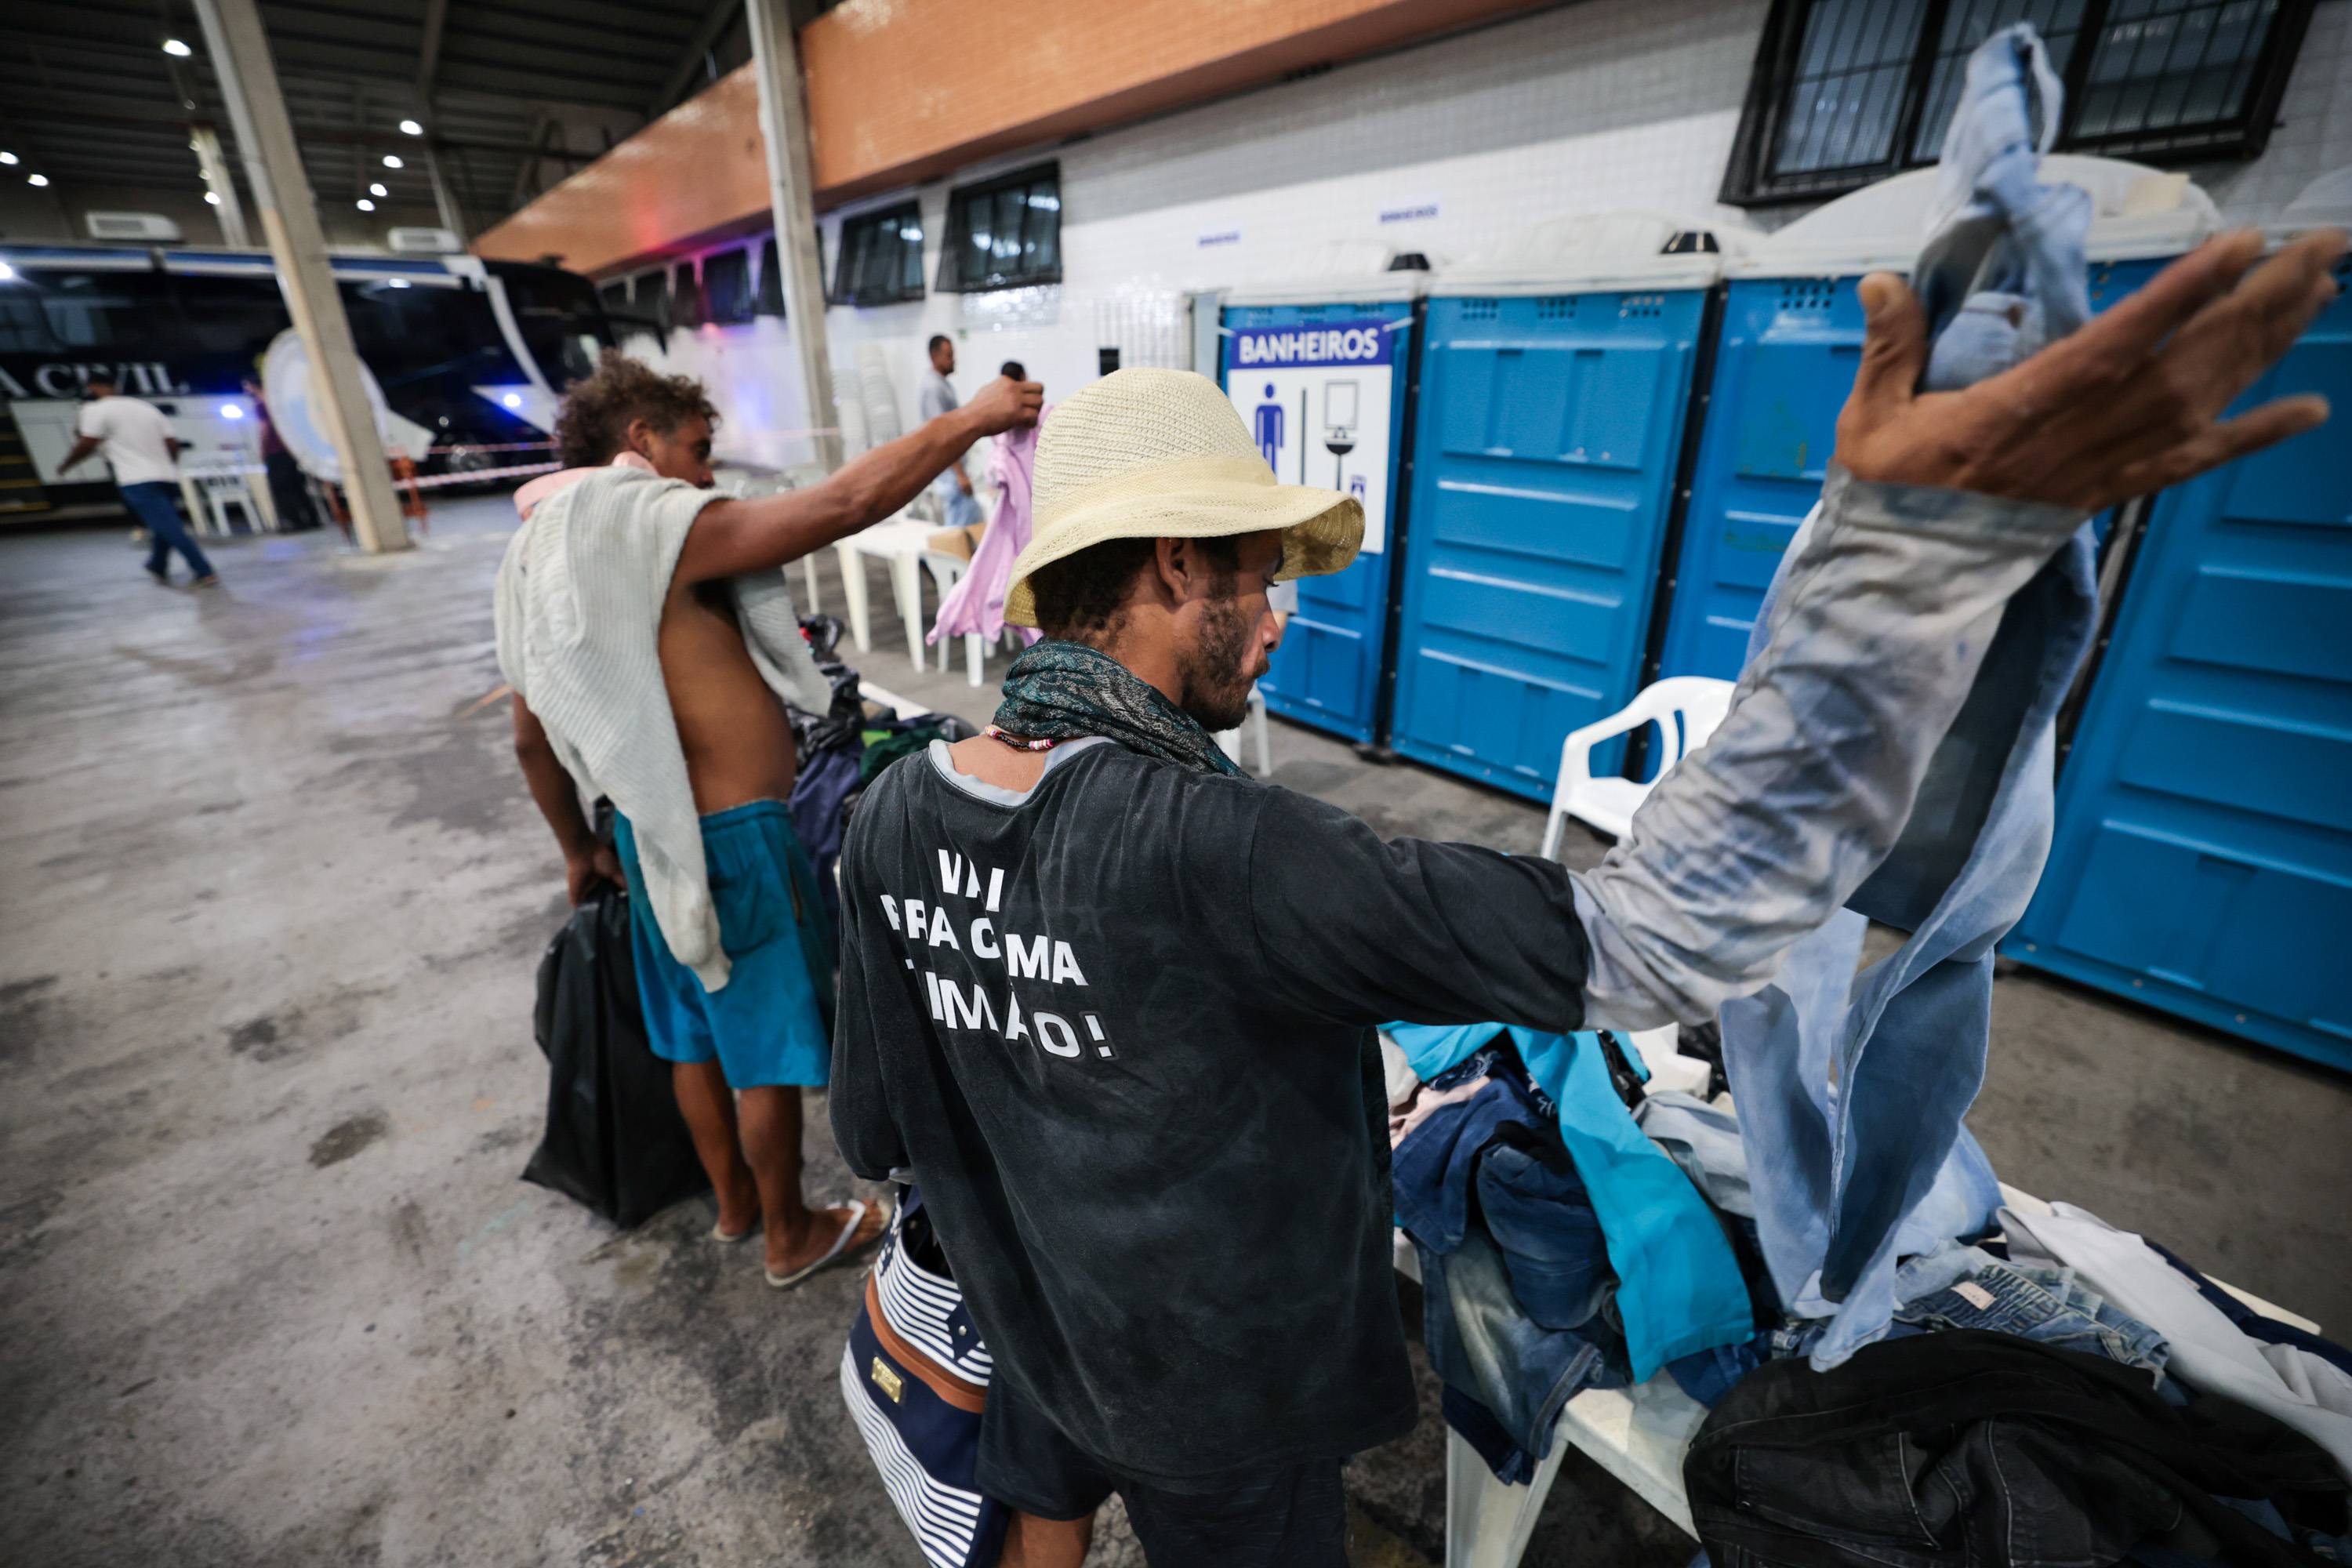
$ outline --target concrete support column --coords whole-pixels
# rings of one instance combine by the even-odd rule
[[[837,427],[825,320],[823,270],[813,206],[813,163],[800,54],[785,0],[746,0],[746,14],[753,49],[774,226],[789,329],[799,363],[809,421],[815,427]],[[842,464],[842,446],[838,433],[813,437],[815,458],[829,472]]]
[[[207,125],[196,127],[192,132],[191,146],[198,156],[201,173],[210,192],[218,198],[215,205],[225,245],[240,248],[252,245],[246,224],[242,205],[215,131]]]
[[[281,92],[256,0],[194,0],[283,294],[312,367],[313,391],[337,451],[356,538],[371,553],[406,549],[410,542],[364,387],[352,332],[331,270],[322,229]]]

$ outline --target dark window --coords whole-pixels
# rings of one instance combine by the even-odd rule
[[[755,309],[757,314],[782,318],[786,313],[777,242],[772,236],[762,243]]]
[[[1060,281],[1062,274],[1059,249],[1060,205],[1057,164],[1046,164],[953,192],[950,196],[946,241],[941,257],[938,287],[942,292],[973,292]]]
[[[608,314],[630,314],[629,289],[627,279],[617,279],[602,285],[599,289],[599,296]]]
[[[713,324],[742,324],[752,320],[754,311],[747,250],[736,247],[704,258],[702,266],[703,282],[708,321]]]
[[[2264,145],[2315,0],[1774,0],[1722,193],[1727,202],[1747,205],[1835,195],[1937,158],[1969,57],[1989,34],[2019,20],[2035,24],[2067,89],[2056,149],[2180,161],[2255,156]]]
[[[891,208],[857,215],[844,221],[833,287],[828,294],[829,302],[856,306],[874,306],[923,299],[923,234],[919,204],[910,201]]]
[[[667,271],[656,270],[637,276],[634,280],[632,299],[634,314],[639,321],[652,322],[658,330],[666,331],[672,323]]]
[[[488,268],[503,288],[524,344],[550,383],[560,392],[572,381],[593,374],[602,349],[613,342],[613,333],[595,288],[586,278],[551,266],[491,261]]]
[[[0,349],[13,353],[78,353],[95,359],[141,359],[189,351],[188,321],[173,301],[173,279],[155,271],[69,271],[27,268],[0,289]],[[245,282],[245,291],[276,304],[274,279]]]
[[[705,321],[703,293],[696,277],[695,264],[689,260],[677,264],[672,275],[671,291],[671,318],[673,325],[688,328],[700,327]]]
[[[357,349],[390,397],[397,401],[404,388],[452,375],[466,383],[502,383],[521,373],[508,351],[487,294],[470,288],[395,287],[390,283],[342,280],[338,287]],[[524,317],[510,289],[509,302],[527,343],[537,350],[539,338],[560,355],[559,335],[546,331],[539,318]],[[215,285],[234,280],[194,278],[182,279],[184,286]],[[192,316],[210,321],[224,319],[212,310],[192,310]]]

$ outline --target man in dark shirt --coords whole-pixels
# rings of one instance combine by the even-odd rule
[[[1507,1022],[1549,1031],[1700,1021],[1769,980],[1781,953],[1840,907],[1893,846],[2008,600],[2094,510],[2163,487],[2318,423],[2324,403],[2289,398],[2223,425],[2214,418],[2326,304],[2340,235],[2294,246],[2240,285],[2261,244],[2243,234],[2206,247],[2075,336],[1965,394],[1917,395],[1926,337],[1916,301],[1889,276],[1864,280],[1870,334],[1821,511],[1796,541],[1769,632],[1714,739],[1658,784],[1625,838],[1592,873],[1462,845],[1381,840],[1338,808],[1239,776],[1208,736],[1234,723],[1280,633],[1265,601],[1272,582],[1344,567],[1361,532],[1352,500],[1276,482],[1230,404],[1202,378],[1160,370],[1118,372],[1064,403],[1039,441],[1034,539],[1015,565],[1006,617],[1048,634],[1013,667],[989,733],[897,763],[866,795],[842,859],[845,949],[830,1112],[852,1169],[919,1181],[996,1369],[983,1415],[979,1484],[1033,1517],[1075,1522],[1049,1540],[1024,1519],[1006,1562],[1077,1562],[1094,1508],[1118,1489],[1152,1563],[1342,1563],[1341,1459],[1406,1431],[1416,1415],[1390,1274],[1390,1216],[1376,1022]]]

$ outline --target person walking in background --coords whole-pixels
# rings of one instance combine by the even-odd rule
[[[194,574],[193,586],[210,587],[220,582],[206,557],[184,527],[177,510],[177,456],[183,448],[165,416],[150,403],[120,395],[113,378],[100,374],[86,384],[91,398],[76,418],[77,442],[58,468],[60,477],[96,452],[110,464],[123,503],[150,532],[153,545],[144,569],[160,584],[168,584],[170,552],[177,550]]]
[[[925,379],[919,400],[923,421],[932,421],[958,409],[961,403],[949,379],[956,368],[955,349],[950,338],[937,333],[929,340],[928,349],[930,374]],[[943,522],[950,529],[967,530],[982,520],[974,494],[972,483],[963,466],[963,455],[960,452],[956,458],[931,486],[941,505]]]

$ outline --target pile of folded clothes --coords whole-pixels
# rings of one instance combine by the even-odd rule
[[[1711,1412],[1691,1445],[1685,1474],[1693,1516],[1716,1568],[1826,1563],[1968,1568],[2135,1562],[2154,1568],[2245,1563],[2352,1565],[2345,1503],[2352,1465],[2352,1352],[2256,1310],[2163,1248],[2073,1206],[2011,1199],[1979,1231],[1918,1243],[1897,1260],[1892,1317],[1882,1334],[1823,1370],[1811,1358],[1823,1325],[1783,1303],[1759,1241],[1749,1159],[1732,1098],[1658,1088],[1640,1050],[1607,1032],[1552,1037],[1492,1025],[1458,1028],[1391,1025],[1387,1036],[1396,1213],[1422,1263],[1424,1344],[1444,1387],[1443,1415],[1504,1481],[1526,1482],[1552,1445],[1561,1406],[1586,1388],[1622,1387],[1661,1373]],[[1680,1057],[1670,1075],[1705,1092],[1723,1081],[1708,1064]],[[1685,1032],[1688,1051],[1712,1055],[1714,1041]]]

